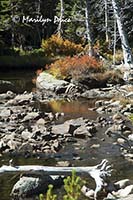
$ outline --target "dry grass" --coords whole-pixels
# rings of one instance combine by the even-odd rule
[[[119,83],[121,80],[122,82],[122,75],[119,71],[119,74],[118,72],[114,70],[109,70],[111,71],[107,71],[103,73],[98,73],[92,74],[92,76],[95,80],[99,81],[103,81],[109,83],[114,83],[112,84]]]
[[[128,104],[129,104],[133,105],[133,99],[131,99],[119,96],[120,97],[115,97],[111,100],[114,101],[120,101],[121,106],[122,105],[125,106]]]

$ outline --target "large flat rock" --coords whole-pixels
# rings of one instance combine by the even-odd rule
[[[56,79],[55,77],[48,73],[44,72],[42,72],[37,78],[36,84],[37,88],[42,89],[48,90],[55,91],[56,88],[67,86],[69,83],[67,81],[61,80]]]

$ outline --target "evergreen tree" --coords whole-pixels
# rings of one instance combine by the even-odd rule
[[[42,38],[47,38],[58,31],[59,31],[59,23],[61,26],[60,31],[63,37],[75,42],[87,44],[90,36],[89,37],[88,24],[90,28],[90,32],[94,32],[91,37],[94,44],[98,40],[102,41],[102,43],[106,41],[111,41],[110,46],[113,50],[113,46],[114,22],[114,14],[111,2],[111,0],[75,0],[71,1],[67,0],[28,0],[0,0],[0,44],[9,47],[18,47],[31,46],[36,48],[40,47]],[[132,28],[133,20],[133,0],[118,0],[118,3],[120,3],[120,13],[123,19],[123,24],[127,32],[129,41],[132,45],[133,37],[133,32]],[[34,18],[42,15],[44,19],[50,18],[52,21],[43,25],[40,23],[32,23],[34,22],[26,23],[22,23],[23,16],[28,16]],[[72,22],[64,23],[66,22],[58,23],[54,23],[54,17],[57,15],[60,19],[61,13],[61,2],[63,2],[63,7],[62,11],[64,19],[70,19]],[[120,47],[120,36],[117,39],[117,47]],[[89,18],[87,26],[87,15]],[[86,2],[88,2],[89,6],[86,6]],[[88,11],[85,9],[88,7]],[[87,13],[89,12],[89,16]]]
[[[9,40],[11,31],[11,13],[10,4],[10,0],[4,0],[0,1],[0,29],[1,43],[5,43],[3,44],[7,45],[11,44],[11,41]]]

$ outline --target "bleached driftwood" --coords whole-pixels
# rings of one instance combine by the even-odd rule
[[[4,166],[0,167],[0,173],[15,172],[33,172],[37,171],[41,172],[45,175],[67,175],[71,174],[72,170],[75,170],[77,174],[84,174],[84,173],[88,174],[95,180],[96,184],[96,186],[94,194],[94,199],[96,200],[97,198],[97,194],[105,185],[105,181],[108,176],[111,176],[111,167],[106,159],[103,159],[101,163],[95,166],[81,167],[55,167],[47,166],[33,165],[15,166],[10,166],[2,165]]]

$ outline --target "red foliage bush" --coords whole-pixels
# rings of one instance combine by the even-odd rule
[[[102,64],[99,60],[98,62],[94,57],[91,57],[87,55],[82,55],[84,56],[65,57],[67,58],[60,59],[51,64],[49,67],[47,67],[50,73],[54,75],[56,78],[63,79],[67,79],[71,78],[78,79],[84,75],[85,75],[91,72],[92,73],[101,72],[103,68],[102,69]]]

